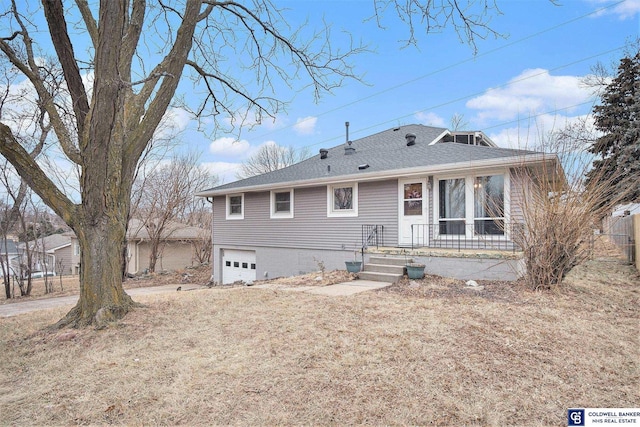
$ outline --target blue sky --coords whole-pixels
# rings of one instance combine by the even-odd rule
[[[286,111],[260,125],[231,134],[218,133],[210,137],[190,131],[195,125],[180,114],[185,129],[183,147],[202,152],[201,162],[224,182],[233,181],[238,166],[263,144],[271,143],[298,148],[308,147],[314,155],[322,147],[331,147],[345,142],[345,121],[350,121],[350,139],[354,140],[399,125],[413,123],[449,127],[454,114],[463,115],[466,129],[485,131],[499,146],[512,147],[532,146],[540,133],[550,131],[589,113],[596,98],[581,82],[598,61],[609,68],[615,67],[631,40],[640,37],[640,0],[611,1],[607,0],[559,0],[557,5],[545,0],[512,0],[499,2],[501,14],[492,16],[491,27],[506,38],[489,38],[477,40],[477,54],[451,28],[429,36],[419,32],[418,48],[404,45],[408,28],[387,12],[381,30],[373,20],[366,20],[374,14],[372,0],[296,0],[275,2],[289,9],[284,15],[294,27],[308,18],[308,27],[320,27],[323,20],[331,24],[336,46],[347,41],[344,31],[368,45],[372,52],[359,55],[352,60],[356,73],[363,75],[363,82],[349,81],[314,104],[311,90],[293,91],[283,89],[281,98],[291,100]]]

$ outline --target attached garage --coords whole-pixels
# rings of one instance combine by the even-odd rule
[[[230,249],[222,249],[223,254],[222,257],[223,284],[228,284],[240,281],[250,283],[256,280],[256,255],[255,251],[250,251]]]

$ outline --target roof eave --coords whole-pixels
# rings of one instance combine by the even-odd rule
[[[257,192],[285,188],[303,188],[343,182],[357,181],[361,182],[401,177],[408,177],[427,174],[443,174],[463,169],[468,170],[472,168],[476,170],[499,167],[513,167],[549,161],[558,162],[556,154],[533,153],[519,156],[450,163],[427,167],[423,166],[365,173],[357,173],[345,175],[312,179],[301,181],[290,181],[225,189],[216,191],[212,190],[207,190],[196,193],[197,197],[210,197],[249,192]]]

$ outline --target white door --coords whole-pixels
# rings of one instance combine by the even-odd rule
[[[426,178],[411,179],[399,180],[399,246],[423,246],[427,245],[428,235],[427,218],[428,198],[426,182]],[[414,226],[412,232],[412,225]]]
[[[223,264],[223,275],[222,284],[230,284],[239,281],[250,283],[256,280],[256,256],[255,251],[248,251],[228,249],[224,249],[222,258]]]

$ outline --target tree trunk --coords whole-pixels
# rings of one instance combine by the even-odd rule
[[[11,290],[10,281],[9,279],[8,281],[6,276],[4,277],[4,281],[5,289],[6,299],[11,299]]]
[[[157,239],[152,236],[150,240],[150,244],[149,265],[149,271],[150,273],[154,273],[156,268],[156,265],[159,253],[159,243]]]
[[[102,221],[95,225],[83,227],[78,234],[78,239],[81,250],[80,291],[80,297],[78,303],[66,316],[57,323],[55,327],[63,327],[68,326],[79,327],[94,325],[98,328],[104,328],[111,322],[118,320],[134,307],[138,305],[125,292],[122,285],[122,266],[124,261],[122,247],[125,243],[126,229],[126,218],[105,216]]]

